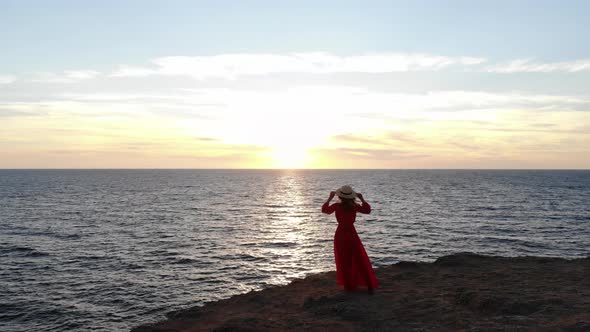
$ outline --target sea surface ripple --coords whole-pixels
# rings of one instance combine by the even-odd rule
[[[373,205],[373,214],[358,216],[356,227],[374,266],[387,265],[404,260],[430,261],[442,255],[465,251],[506,256],[534,255],[571,258],[590,256],[590,171],[374,170],[353,171],[327,170],[291,171],[255,170],[0,170],[0,331],[117,331],[162,318],[166,312],[274,285],[280,285],[309,274],[334,269],[332,240],[336,225],[334,217],[320,214],[320,208],[330,192],[343,184],[350,184]]]

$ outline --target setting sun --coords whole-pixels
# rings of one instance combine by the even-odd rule
[[[274,163],[271,168],[297,169],[306,168],[310,167],[309,166],[309,156],[307,152],[304,148],[293,146],[284,146],[275,148],[272,152],[272,158]]]

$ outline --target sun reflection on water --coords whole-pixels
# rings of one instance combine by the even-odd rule
[[[310,250],[318,250],[317,245],[312,239],[320,230],[319,225],[313,216],[314,211],[308,211],[312,203],[312,196],[306,192],[295,171],[285,170],[267,190],[264,204],[271,207],[268,218],[267,228],[270,232],[262,239],[270,245],[264,250],[272,257],[276,257],[276,262],[284,269],[283,273],[272,275],[271,284],[283,284],[294,278],[302,277],[309,273],[314,268],[302,268],[315,265],[311,261]]]

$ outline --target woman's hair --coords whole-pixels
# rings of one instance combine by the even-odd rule
[[[349,210],[347,211],[353,210],[357,207],[356,206],[355,198],[345,198],[339,197],[342,203],[344,210]]]

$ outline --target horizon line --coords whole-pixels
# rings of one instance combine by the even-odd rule
[[[512,171],[541,171],[545,170],[558,171],[563,171],[567,170],[574,171],[590,171],[590,168],[0,168],[0,171],[15,170],[249,170],[272,171],[317,171],[321,170],[332,171],[360,171],[383,170],[463,170]]]

